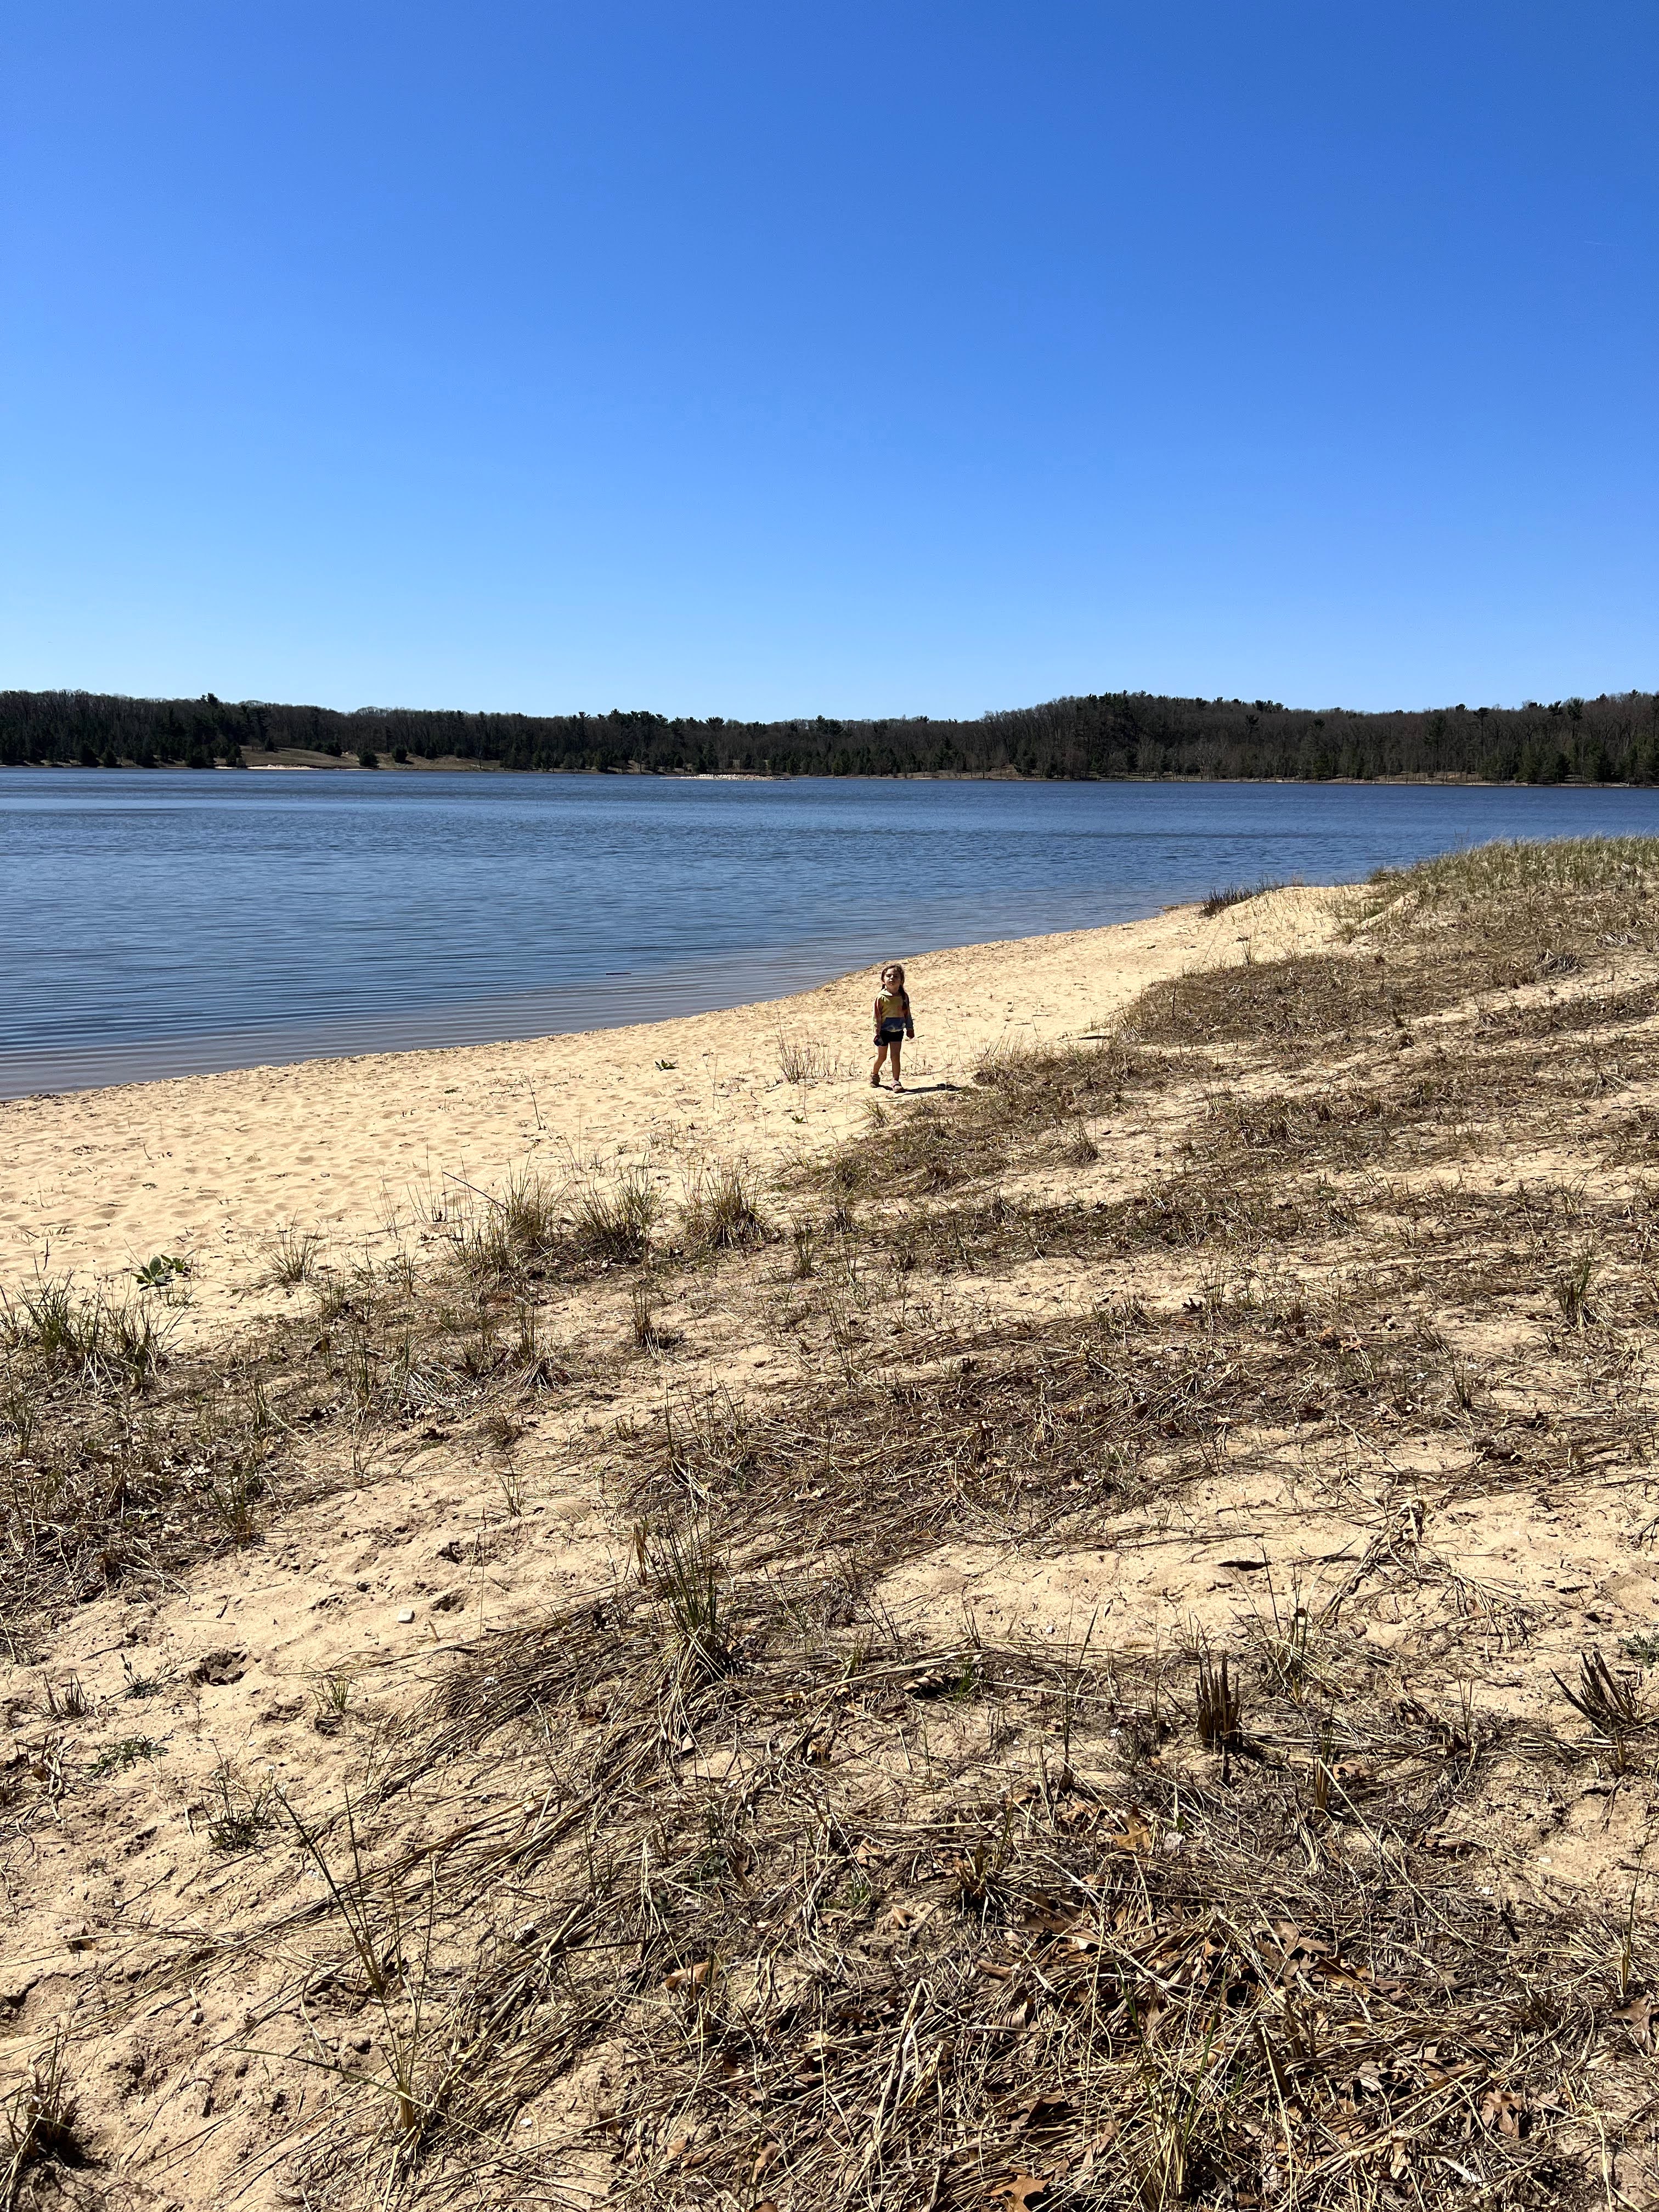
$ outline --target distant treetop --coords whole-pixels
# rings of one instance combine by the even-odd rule
[[[765,723],[664,715],[646,708],[548,716],[366,707],[344,714],[319,707],[247,701],[139,699],[70,691],[0,693],[0,764],[236,766],[278,753],[434,762],[450,759],[515,770],[832,775],[950,775],[1089,780],[1129,777],[1328,780],[1464,776],[1494,781],[1659,781],[1659,695],[1632,692],[1526,705],[1355,713],[1339,708],[1289,708],[1276,700],[1196,700],[1128,692],[1072,696],[959,721],[917,716],[849,719],[817,715]]]

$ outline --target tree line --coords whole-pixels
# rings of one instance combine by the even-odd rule
[[[73,691],[0,692],[0,764],[215,768],[296,750],[362,763],[453,760],[515,770],[837,775],[954,775],[1085,780],[1130,777],[1305,780],[1464,777],[1503,782],[1659,782],[1659,694],[1632,692],[1554,702],[1375,713],[1291,708],[1272,700],[1188,699],[1128,692],[1066,697],[964,720],[912,717],[851,720],[826,717],[762,722],[665,716],[645,710],[547,716],[366,708],[351,712],[252,701],[152,700]]]

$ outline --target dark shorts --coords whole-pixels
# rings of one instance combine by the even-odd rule
[[[905,1024],[902,1018],[889,1018],[883,1021],[880,1030],[878,1042],[884,1045],[902,1043],[906,1034]]]

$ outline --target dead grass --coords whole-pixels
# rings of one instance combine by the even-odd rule
[[[691,1252],[706,1255],[755,1246],[767,1240],[770,1231],[757,1204],[752,1182],[738,1164],[720,1161],[694,1172],[689,1180],[683,1217],[683,1233]]]
[[[777,1053],[780,1071],[785,1081],[793,1085],[812,1085],[829,1080],[836,1072],[835,1054],[820,1041],[778,1031]]]
[[[896,1109],[872,1103],[867,1131],[836,1150],[810,1179],[844,1194],[880,1190],[894,1196],[923,1196],[998,1173],[1018,1149],[1058,1134],[1075,1164],[1087,1164],[1092,1143],[1085,1118],[1120,1107],[1131,1092],[1147,1096],[1166,1076],[1162,1065],[1113,1041],[1057,1048],[1009,1047],[989,1054],[975,1072],[975,1089],[944,1100],[922,1097]]]
[[[1237,905],[1287,887],[1287,879],[1263,878],[1252,884],[1234,884],[1217,890],[1201,902],[1199,910],[1202,919],[1212,919]]]
[[[1645,2063],[1627,1992],[1659,1971],[1648,1931],[1585,1910],[1505,1921],[1435,1838],[1511,1746],[1502,1723],[1333,1693],[1316,1725],[1262,1678],[1243,1697],[1227,1656],[1187,1650],[1146,1660],[966,1643],[921,1649],[799,1586],[732,1577],[700,1537],[654,1552],[642,1537],[641,1587],[598,1594],[556,1624],[495,1639],[453,1664],[380,1802],[419,1791],[427,1839],[371,1863],[352,1830],[348,1865],[327,1854],[333,1915],[307,1914],[310,1984],[400,2010],[405,2047],[362,2092],[384,2111],[386,2169],[441,2195],[505,2201],[538,2176],[511,2127],[589,2051],[626,2049],[631,2063],[594,2125],[625,2192],[662,2205],[746,2200],[758,2175],[799,2204],[864,2203],[1014,2203],[1021,2188],[1069,2203],[1267,2201],[1346,2207],[1358,2178],[1382,2201],[1405,2172],[1425,2204],[1593,2203],[1594,2160],[1572,2142],[1583,2098],[1638,2097]],[[532,1821],[457,1818],[477,1773],[507,1759],[541,1811]],[[302,1928],[285,1919],[259,1938],[292,1949]],[[343,2171],[313,2148],[312,2186]]]
[[[65,2171],[83,2167],[88,2161],[75,2129],[76,2106],[65,2070],[64,2039],[60,2035],[30,2067],[24,2082],[0,2103],[0,2120],[6,2131],[0,2146],[0,2206],[9,2212],[20,2204],[52,2201],[62,2194]]]

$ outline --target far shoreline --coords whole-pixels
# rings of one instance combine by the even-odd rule
[[[398,761],[386,753],[371,769],[357,759],[287,750],[270,757],[246,749],[240,768],[222,761],[202,764],[157,760],[146,766],[128,757],[113,766],[70,760],[2,762],[0,765],[21,771],[74,772],[94,776],[131,774],[190,777],[208,774],[318,773],[386,775],[454,774],[522,777],[526,780],[598,778],[680,782],[782,784],[799,782],[859,783],[990,783],[1029,786],[1142,785],[1181,787],[1471,788],[1479,790],[1641,791],[1656,787],[1629,778],[1601,780],[1571,774],[1557,779],[1491,778],[1461,770],[1366,776],[1218,776],[1142,772],[1075,776],[1025,775],[1017,769],[872,771],[843,775],[749,770],[705,771],[653,768],[635,763],[619,767],[526,769],[458,757]]]

